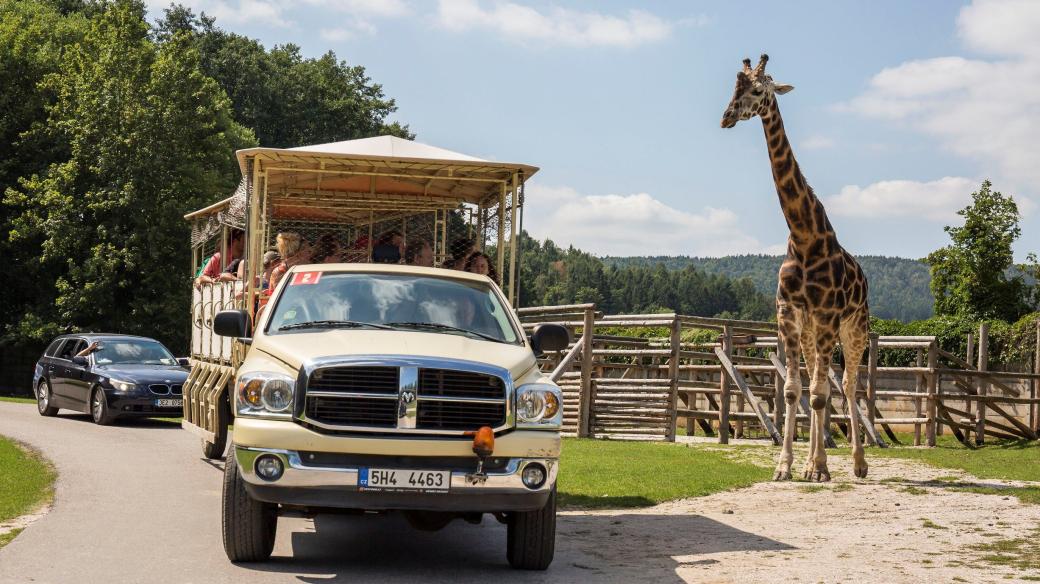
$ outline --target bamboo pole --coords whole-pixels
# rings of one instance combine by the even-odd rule
[[[681,322],[677,317],[672,322],[670,339],[671,347],[671,354],[669,364],[669,394],[668,409],[670,413],[669,424],[667,429],[666,440],[670,442],[675,442],[677,418],[678,367],[679,363],[679,356],[681,345]]]
[[[878,337],[877,333],[870,333],[868,339],[868,363],[866,392],[867,412],[867,422],[872,428],[876,428],[875,422],[876,420],[877,374],[878,358]]]
[[[914,390],[917,393],[921,393],[926,388],[921,375],[914,375],[914,381],[915,385]],[[914,446],[920,446],[922,433],[920,424],[914,424]],[[923,364],[923,352],[920,348],[915,351],[915,365],[920,368]],[[916,417],[920,418],[923,414],[921,400],[913,399]]]
[[[581,375],[581,385],[579,402],[580,408],[579,437],[589,437],[591,432],[593,410],[595,397],[592,390],[592,373],[594,354],[593,346],[595,305],[586,305],[583,326],[583,340]]]
[[[783,392],[784,380],[777,369],[773,368],[772,374],[774,381],[774,392],[773,423],[777,428],[781,428],[784,419],[786,403],[784,399]],[[783,344],[777,341],[776,346],[776,352],[781,362],[785,361]]]
[[[983,372],[988,371],[989,329],[989,322],[981,322],[979,330],[978,363],[977,367],[978,371]],[[977,445],[983,445],[985,438],[986,405],[984,401],[979,401],[977,405],[975,440]],[[984,377],[979,377],[978,396],[985,396],[988,392],[988,380]]]
[[[1030,427],[1035,434],[1040,433],[1040,403],[1035,403],[1029,407]],[[1040,320],[1037,320],[1035,337],[1034,374],[1040,374]],[[1038,393],[1038,386],[1040,383],[1034,378],[1030,383],[1030,398],[1036,400]]]

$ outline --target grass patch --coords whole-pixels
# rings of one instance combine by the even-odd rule
[[[1040,481],[1040,441],[1000,441],[991,439],[983,446],[966,446],[958,442],[951,436],[941,436],[935,448],[890,447],[886,449],[874,448],[870,453],[873,457],[898,458],[919,461],[936,467],[962,470],[980,478],[1029,481]]]
[[[18,528],[4,533],[0,533],[0,548],[2,548],[16,537],[20,533],[23,531],[23,528]]]
[[[926,518],[922,518],[922,527],[930,529],[936,529],[943,530],[948,529],[947,527],[937,524],[930,520]]]
[[[701,496],[750,485],[771,478],[772,470],[748,462],[735,460],[728,451],[663,443],[635,442],[583,439],[564,439],[558,485],[561,504],[565,506],[608,508],[643,507],[681,498]]]
[[[57,474],[52,466],[36,452],[23,448],[8,438],[0,437],[0,523],[30,512],[53,498],[53,484]]]
[[[33,398],[26,397],[6,396],[0,396],[0,402],[22,403],[27,404],[35,404],[36,400]]]
[[[817,485],[806,485],[798,487],[800,491],[806,493],[817,493],[822,491],[833,492],[843,492],[853,490],[854,487],[849,483],[838,483],[833,486]]]
[[[912,495],[923,495],[928,494],[928,491],[929,490],[914,486],[908,486],[899,490]]]
[[[1003,566],[1036,574],[1040,569],[1040,527],[1033,530],[1030,537],[1024,537],[998,540],[993,542],[977,544],[969,547],[970,550],[982,554],[979,559],[984,562],[994,565]]]
[[[952,491],[968,492],[980,494],[1004,496],[1016,496],[1021,503],[1028,504],[1040,505],[1040,487],[993,487],[983,486],[968,485],[964,486],[953,486],[948,489]]]

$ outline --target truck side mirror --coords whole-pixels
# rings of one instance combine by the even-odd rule
[[[531,339],[531,345],[533,351],[538,357],[546,351],[558,351],[566,349],[570,343],[570,335],[568,329],[562,325],[546,323],[535,326],[532,332]]]
[[[249,313],[243,310],[225,310],[217,313],[213,320],[213,330],[217,335],[230,337],[243,338],[247,338],[251,336],[251,319]]]

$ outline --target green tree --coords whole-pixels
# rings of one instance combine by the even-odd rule
[[[178,35],[186,35],[199,51],[202,70],[217,81],[231,99],[236,121],[253,129],[260,144],[269,147],[286,147],[346,140],[388,134],[411,139],[415,137],[404,124],[387,122],[387,117],[397,109],[394,100],[385,96],[380,85],[372,82],[362,66],[350,65],[330,51],[317,58],[304,58],[298,46],[289,44],[266,50],[259,41],[222,30],[217,27],[214,19],[203,14],[197,16],[188,8],[173,4],[157,23],[154,36],[161,44]]]
[[[150,38],[143,2],[132,0],[100,3],[80,43],[66,47],[58,70],[44,77],[40,89],[56,96],[47,107],[47,123],[36,127],[32,138],[59,145],[68,154],[6,191],[5,202],[14,212],[10,234],[12,245],[38,247],[35,301],[19,308],[18,319],[8,332],[21,339],[42,339],[66,329],[100,329],[157,336],[178,350],[186,347],[188,303],[188,227],[182,213],[207,203],[234,187],[238,173],[232,151],[255,144],[252,132],[233,121],[231,105],[217,83],[201,72],[198,52],[187,35],[175,34],[158,48]]]
[[[972,194],[973,203],[957,212],[964,220],[963,226],[946,226],[945,230],[952,240],[951,244],[930,254],[926,259],[931,268],[931,289],[935,299],[936,314],[940,316],[961,316],[977,319],[998,319],[1008,322],[1017,320],[1030,309],[1026,299],[1028,290],[1021,276],[1007,276],[1013,265],[1012,244],[1020,235],[1018,207],[1012,198],[991,189],[992,184],[988,180],[983,182],[979,190]]]

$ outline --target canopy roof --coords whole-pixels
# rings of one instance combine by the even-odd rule
[[[254,148],[237,151],[237,156],[244,176],[248,171],[248,161],[255,160],[266,174],[268,192],[277,195],[290,195],[303,192],[336,192],[374,196],[378,198],[399,196],[409,200],[422,199],[426,202],[449,205],[465,202],[479,205],[491,197],[497,200],[504,184],[509,189],[524,181],[538,171],[538,167],[522,164],[490,161],[436,147],[391,136],[368,138],[285,149],[267,148]]]

